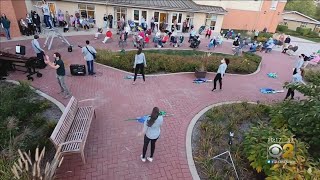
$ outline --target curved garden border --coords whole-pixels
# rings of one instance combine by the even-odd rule
[[[190,172],[192,176],[193,180],[200,180],[199,174],[198,173],[193,159],[192,150],[192,135],[193,129],[199,118],[209,110],[215,107],[221,106],[222,105],[235,104],[244,103],[244,101],[228,101],[226,102],[222,102],[210,105],[206,107],[196,114],[190,122],[188,126],[187,132],[186,135],[186,151],[188,164]],[[258,103],[252,102],[246,102],[252,104],[256,104]]]
[[[256,71],[250,74],[234,74],[226,73],[227,75],[236,76],[251,76],[256,74],[260,72],[262,64],[263,59],[261,55],[261,60]],[[195,73],[193,72],[178,72],[176,73],[169,73],[163,74],[147,75],[145,76],[154,77],[162,76],[175,75],[186,74]],[[95,63],[102,66],[115,70],[128,74],[134,74],[131,72],[129,72],[119,69],[109,66],[96,62],[93,63]],[[158,50],[158,48],[148,48],[145,50]],[[173,50],[170,48],[163,48],[160,50]],[[125,51],[133,51],[138,49],[128,49]],[[228,53],[220,52],[214,52],[212,53],[217,53],[226,54]],[[214,72],[206,72],[209,74],[217,74]],[[210,52],[212,51],[205,51],[199,50],[197,51],[206,52]],[[189,49],[178,49],[181,50],[191,50]],[[119,53],[122,50],[118,50]],[[113,51],[116,52],[118,51]],[[228,54],[231,55],[233,54]]]
[[[36,93],[45,98],[53,103],[59,108],[62,113],[64,112],[65,108],[65,106],[60,102],[54,98],[43,92],[34,88],[35,87],[30,86],[31,89],[35,90]],[[18,81],[12,80],[4,80],[7,82],[12,83],[17,85],[21,85],[20,84]]]

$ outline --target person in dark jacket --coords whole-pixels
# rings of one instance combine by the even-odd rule
[[[112,25],[113,21],[113,17],[110,12],[108,16],[109,24],[109,28],[112,28],[113,23]]]
[[[34,25],[35,23],[36,31],[39,33],[41,33],[41,20],[39,15],[34,11],[33,12],[32,18]]]
[[[11,23],[9,19],[7,18],[5,14],[2,14],[2,15],[0,19],[0,25],[1,23],[5,31],[7,39],[9,40],[11,39],[10,32],[10,23]]]

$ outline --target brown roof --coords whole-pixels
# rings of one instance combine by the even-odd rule
[[[81,2],[95,3],[102,4],[107,3],[105,4],[120,6],[132,7],[136,7],[148,9],[169,10],[183,11],[186,12],[200,12],[209,13],[224,14],[227,12],[224,8],[217,6],[208,6],[196,4],[194,1],[190,0],[81,0]],[[70,1],[77,2],[77,0],[63,0],[66,1]]]
[[[107,0],[107,3],[113,5],[127,6],[136,7],[140,7],[153,9],[172,10],[184,11],[197,12],[214,13],[221,14],[225,14],[227,11],[221,7],[215,6],[207,6],[196,4],[194,1],[190,0]]]

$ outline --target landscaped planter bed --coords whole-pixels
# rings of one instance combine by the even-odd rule
[[[224,54],[217,53],[213,53],[209,58],[205,56],[206,52],[190,50],[144,50],[143,52],[145,53],[148,67],[145,70],[147,74],[163,72],[165,73],[188,72],[195,72],[195,69],[200,67],[203,61],[203,60],[207,59],[207,66],[206,70],[209,72],[216,72],[220,64],[220,60],[223,58],[230,58],[230,63],[227,70],[227,73],[242,74],[249,74],[255,72],[258,68],[261,61],[261,57],[257,55],[248,53],[244,53],[243,56],[236,56]],[[97,57],[97,62],[109,66],[126,71],[131,72],[133,69],[134,57],[137,51],[127,51],[124,53],[118,52],[114,52],[103,50],[98,50]]]

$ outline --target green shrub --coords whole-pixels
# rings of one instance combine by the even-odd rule
[[[200,67],[202,63],[202,60],[207,59],[207,71],[216,71],[219,67],[221,58],[230,58],[230,63],[228,67],[228,73],[235,73],[246,74],[255,72],[261,60],[261,57],[254,54],[248,53],[243,53],[243,56],[236,56],[221,54],[213,54],[209,57],[203,57],[205,52],[190,50],[145,50],[144,52],[146,56],[147,62],[146,74],[163,72],[167,73],[184,72],[194,72],[196,68]],[[116,52],[112,52],[104,50],[98,50],[97,57],[97,61],[100,63],[123,70],[130,72],[132,72],[133,68],[134,58],[136,51],[129,51],[122,54]]]
[[[260,32],[258,37],[263,37],[268,39],[269,38],[273,36],[273,34],[266,32]]]
[[[293,134],[285,128],[276,129],[262,122],[260,125],[252,127],[249,132],[245,133],[245,139],[243,144],[245,153],[249,161],[251,166],[258,172],[262,171],[269,177],[265,178],[268,180],[281,179],[290,179],[296,177],[293,179],[313,179],[320,176],[320,172],[317,166],[318,164],[313,162],[309,157],[307,150],[307,145],[293,138]],[[290,141],[294,146],[294,154],[292,158],[287,158],[285,159],[294,163],[272,164],[267,163],[267,159],[268,149],[270,145],[278,143],[271,142],[269,138],[275,138],[282,139],[280,141],[284,140],[285,142],[289,139],[293,139]],[[307,172],[311,170],[313,171],[311,173]]]
[[[320,71],[318,70],[306,70],[305,75],[305,77],[304,77],[306,81],[307,81],[314,84],[320,84]]]
[[[320,32],[310,31],[309,34],[305,35],[308,37],[313,38],[320,38],[319,33]]]
[[[272,108],[271,114],[272,118],[272,124],[277,128],[287,127],[291,132],[295,134],[297,138],[309,144],[310,146],[309,152],[315,157],[320,158],[320,120],[320,100],[320,83],[319,79],[315,80],[311,78],[311,82],[306,85],[287,85],[287,89],[289,87],[295,89],[308,98],[298,101],[287,101],[283,102]]]
[[[286,32],[288,30],[288,26],[284,25],[278,25],[277,27],[277,31],[282,32]]]
[[[312,29],[311,28],[307,28],[297,27],[296,29],[296,33],[297,31],[300,35],[305,36],[310,33]]]
[[[52,122],[49,122],[40,114],[51,106],[47,100],[41,100],[36,96],[40,96],[30,89],[29,84],[24,82],[20,82],[20,85],[15,85],[8,83],[0,82],[0,128],[1,126],[0,135],[0,151],[7,152],[7,150],[13,151],[20,147],[23,150],[34,149],[34,147],[43,145],[41,142],[42,140],[47,141],[48,137],[49,137],[48,132],[53,129],[49,129],[49,125]]]

